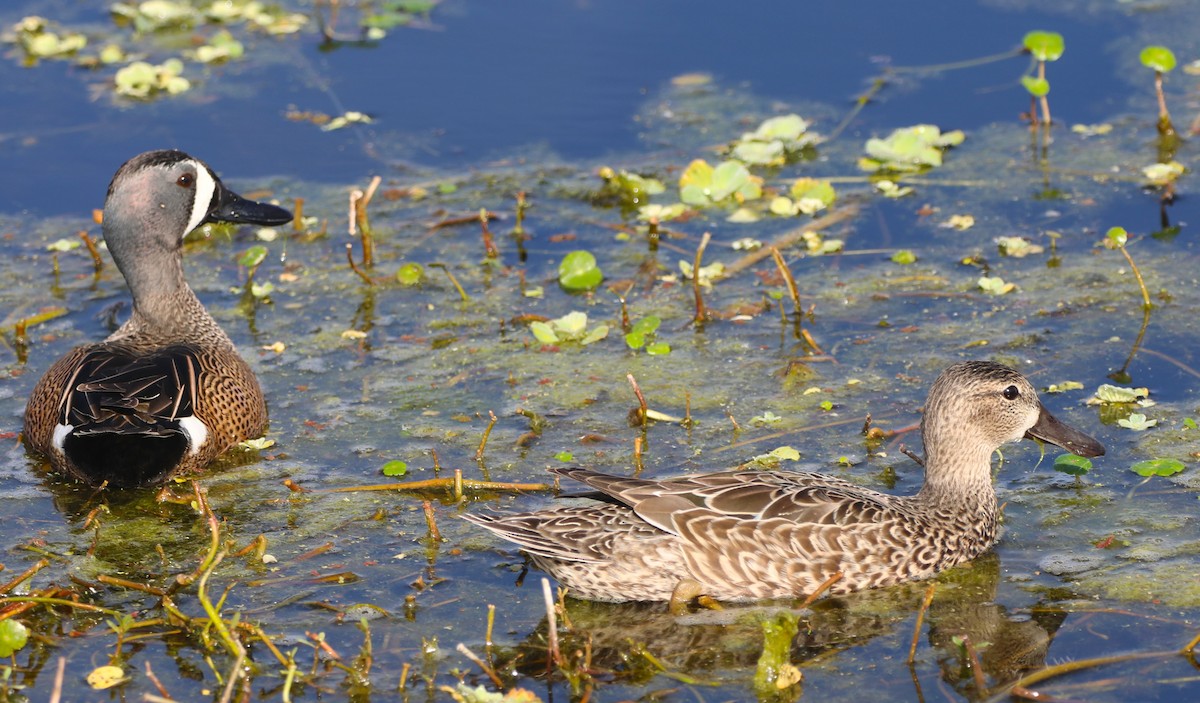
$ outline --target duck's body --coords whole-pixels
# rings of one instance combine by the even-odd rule
[[[224,187],[210,168],[180,151],[156,151],[139,155],[122,166],[108,188],[103,223],[105,242],[134,295],[131,318],[103,342],[78,347],[54,363],[35,386],[25,410],[25,438],[31,448],[46,456],[55,470],[94,485],[135,486],[159,483],[176,474],[199,470],[237,442],[262,435],[268,421],[265,403],[257,378],[184,280],[181,255],[184,236],[204,222],[215,221],[279,225],[292,218],[284,209],[246,200]]]
[[[1001,444],[1027,436],[1048,441],[1085,456],[1104,454],[1101,444],[1054,419],[1038,401],[1034,389],[1018,372],[991,362],[966,362],[949,367],[933,385],[921,427],[927,455],[925,485],[913,496],[891,496],[822,474],[778,471],[735,471],[663,480],[628,479],[576,468],[554,470],[601,492],[608,503],[509,515],[468,515],[464,517],[520,545],[536,566],[552,574],[576,596],[599,601],[668,600],[684,581],[711,597],[730,601],[808,596],[838,572],[829,592],[840,593],[924,578],[986,552],[996,541],[998,509],[989,465],[992,454]]]

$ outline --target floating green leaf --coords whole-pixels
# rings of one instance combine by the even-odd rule
[[[1071,390],[1078,390],[1084,388],[1082,383],[1074,381],[1066,381],[1056,384],[1051,384],[1046,388],[1046,392],[1051,393],[1059,393]]]
[[[178,59],[169,59],[162,64],[153,65],[143,61],[136,61],[118,70],[114,78],[115,89],[117,94],[136,99],[149,99],[160,93],[172,95],[184,92],[191,87],[190,82],[180,75],[183,70],[183,63]]]
[[[650,196],[665,192],[665,185],[657,179],[621,170],[617,171],[608,167],[604,167],[599,170],[599,175],[605,182],[601,195],[614,198],[631,206],[636,205],[640,206],[647,204]]]
[[[255,245],[247,249],[238,260],[239,265],[249,268],[253,268],[259,266],[265,259],[268,253],[268,249],[264,246],[259,245]]]
[[[1081,476],[1087,474],[1093,467],[1092,462],[1087,458],[1068,453],[1057,456],[1052,467],[1057,471],[1074,476]]]
[[[395,477],[403,476],[407,474],[407,466],[406,462],[399,460],[392,460],[385,463],[381,468],[381,472],[384,476]]]
[[[1143,167],[1142,171],[1147,180],[1147,185],[1155,187],[1163,187],[1172,184],[1182,175],[1186,172],[1186,168],[1180,163],[1176,161],[1171,161],[1166,163],[1157,163],[1149,166]]]
[[[685,204],[702,207],[718,204],[728,200],[753,200],[761,197],[761,179],[751,176],[745,165],[738,161],[725,161],[714,168],[704,160],[696,159],[686,168],[679,181],[680,189],[680,198]]]
[[[208,43],[197,48],[192,54],[197,61],[204,63],[218,63],[243,57],[245,47],[227,30],[221,29],[209,39]]]
[[[424,273],[422,265],[415,262],[407,262],[398,269],[396,275],[397,281],[402,285],[409,286],[413,286],[418,284],[422,281]]]
[[[893,253],[891,260],[897,264],[908,265],[916,262],[917,258],[914,252],[906,249],[902,249]]]
[[[1139,57],[1142,64],[1147,67],[1160,73],[1167,73],[1173,70],[1176,65],[1176,58],[1171,50],[1163,46],[1156,45],[1152,45],[1144,48],[1140,53]]]
[[[1130,467],[1130,470],[1139,475],[1147,477],[1156,476],[1168,476],[1173,475],[1182,471],[1186,468],[1183,463],[1175,459],[1150,459],[1137,462]]]
[[[1117,425],[1136,431],[1144,431],[1156,425],[1158,420],[1148,419],[1143,413],[1131,413],[1127,418],[1117,419]]]
[[[583,291],[595,289],[603,281],[603,275],[593,254],[588,251],[579,250],[568,253],[563,259],[558,268],[560,286],[569,291]]]
[[[583,345],[591,344],[606,337],[610,328],[606,325],[600,325],[590,330],[587,329],[588,318],[585,312],[573,311],[561,317],[546,322],[536,321],[530,323],[530,330],[537,340],[544,344],[553,345],[565,342],[578,342]]]
[[[895,130],[885,139],[871,138],[865,145],[867,156],[860,159],[859,166],[864,170],[874,172],[896,172],[901,173],[921,171],[942,165],[942,151],[946,148],[958,145],[965,139],[964,133],[957,130],[943,134],[937,126],[924,124]]]
[[[653,356],[668,355],[672,350],[667,342],[658,341],[647,345],[646,350],[647,354]]]
[[[986,292],[995,295],[1003,295],[1008,293],[1016,288],[1016,284],[1005,282],[1001,277],[993,277],[983,276],[978,281],[978,286]]]
[[[28,630],[24,625],[11,618],[0,620],[0,657],[9,657],[24,647],[28,640]]]
[[[1149,389],[1145,387],[1137,388],[1131,388],[1119,387],[1108,384],[1102,384],[1095,392],[1093,398],[1089,400],[1089,404],[1112,403],[1142,403],[1147,401],[1149,394]]]
[[[567,463],[573,461],[574,457],[573,453],[564,450],[557,453],[553,455],[555,459],[561,462]]]
[[[1027,33],[1023,39],[1023,46],[1039,61],[1055,61],[1062,56],[1065,50],[1065,44],[1063,36],[1056,32],[1038,30]]]
[[[1040,245],[1034,244],[1024,237],[1016,236],[1002,236],[994,239],[1001,254],[1007,256],[1019,258],[1044,252],[1044,247]]]
[[[672,220],[682,215],[686,210],[686,206],[682,203],[676,203],[669,205],[649,204],[640,207],[638,213],[638,219],[642,221],[648,221],[655,220],[661,222]]]
[[[1046,96],[1050,91],[1050,85],[1047,79],[1031,76],[1022,76],[1021,83],[1032,96],[1039,98]]]

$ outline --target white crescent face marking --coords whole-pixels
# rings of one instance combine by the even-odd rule
[[[179,418],[179,425],[188,438],[189,442],[188,455],[195,455],[206,441],[208,434],[208,430],[205,424],[193,415]]]
[[[63,446],[67,435],[75,429],[72,425],[56,424],[52,436],[52,447],[59,452],[63,452]]]
[[[194,195],[188,224],[181,236],[185,236],[199,226],[207,216],[216,187],[216,182],[206,166],[193,160],[186,162],[192,166],[196,175],[194,187]]]

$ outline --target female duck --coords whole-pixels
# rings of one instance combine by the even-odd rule
[[[110,182],[104,209],[103,230],[105,242],[133,295],[132,317],[103,342],[78,347],[53,364],[34,388],[25,411],[25,437],[30,447],[48,458],[54,469],[94,485],[137,486],[158,483],[177,473],[198,470],[235,443],[262,434],[268,421],[262,393],[254,374],[184,280],[182,264],[183,238],[205,221],[281,225],[293,217],[286,209],[242,198],[224,186],[210,167],[179,150],[147,151],[127,161]]]
[[[663,480],[627,479],[578,468],[554,469],[602,493],[605,503],[509,515],[465,515],[467,519],[521,546],[536,566],[555,576],[574,596],[599,601],[668,600],[678,589],[729,601],[803,597],[840,572],[829,592],[840,593],[925,578],[988,551],[997,539],[997,501],[991,475],[991,455],[1002,444],[1025,437],[1047,441],[1086,457],[1103,455],[1103,445],[1056,420],[1038,400],[1035,390],[1020,373],[996,363],[973,361],[952,365],[935,381],[924,409],[922,435],[926,453],[924,485],[915,496],[896,496],[873,491],[840,479],[816,473],[776,471],[733,471]]]

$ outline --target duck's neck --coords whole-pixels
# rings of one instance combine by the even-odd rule
[[[991,458],[993,450],[980,443],[965,441],[952,443],[929,441],[929,432],[924,432],[926,453],[925,464],[925,482],[914,499],[930,507],[946,506],[954,508],[956,512],[970,512],[980,511],[995,514],[996,498],[991,475]]]
[[[177,256],[149,261],[135,259],[133,264],[122,267],[122,271],[129,285],[133,299],[133,310],[130,318],[110,339],[134,337],[141,343],[164,345],[187,341],[202,341],[208,344],[232,344],[196,296],[184,278],[181,259]]]

